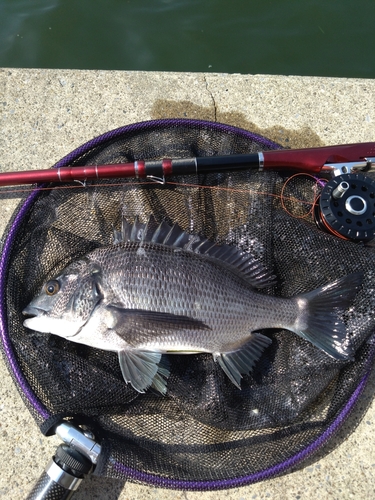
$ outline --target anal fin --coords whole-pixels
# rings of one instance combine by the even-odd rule
[[[239,349],[234,351],[219,353],[213,353],[214,360],[217,361],[225,373],[236,387],[241,389],[241,385],[240,385],[243,374],[249,374],[252,370],[256,362],[261,356],[265,348],[266,348],[273,342],[269,338],[259,333],[252,333],[248,342]]]
[[[126,350],[118,352],[120,366],[124,380],[128,383],[130,383],[135,390],[143,394],[151,385],[162,394],[166,394],[166,379],[169,375],[169,371],[167,367],[163,365],[159,366],[161,360],[162,354],[158,352],[154,352],[133,350]]]

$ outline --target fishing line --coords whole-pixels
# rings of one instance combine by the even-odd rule
[[[280,194],[244,189],[220,186],[212,186],[190,183],[185,183],[173,181],[164,181],[161,185],[167,186],[167,185],[180,187],[202,189],[243,194],[255,194],[259,196],[270,197],[280,199],[282,207],[287,214],[295,218],[307,218],[312,214],[316,205],[319,195],[315,194],[312,202],[304,199],[299,199],[294,196],[289,197],[284,194],[288,183],[294,178],[300,176],[308,177],[314,180],[315,186],[319,186],[322,180],[312,175],[303,173],[293,175],[285,181],[281,190]],[[155,186],[161,183],[157,183],[154,180],[150,181],[141,181],[120,183],[91,184],[87,182],[77,181],[77,184],[61,186],[43,186],[29,187],[10,189],[6,188],[0,190],[0,195],[7,194],[30,193],[34,191],[76,190],[128,186]],[[290,211],[285,205],[288,201],[294,204],[306,205],[311,207],[307,214],[300,216]]]
[[[320,185],[320,179],[310,174],[302,173],[297,173],[288,178],[283,185],[280,196],[281,203],[282,207],[286,213],[292,217],[304,219],[312,215],[313,215],[315,207],[319,198],[318,189],[317,189]],[[291,181],[298,177],[310,178],[314,180],[314,183],[312,187],[314,198],[312,202],[307,201],[294,197],[285,197],[284,193],[288,185]],[[303,215],[298,215],[292,212],[287,208],[285,202],[290,201],[294,203],[298,203],[301,205],[305,204],[307,205],[311,205],[311,207],[307,213]]]

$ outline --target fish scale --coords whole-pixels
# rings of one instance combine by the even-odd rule
[[[245,328],[246,333],[259,328],[265,328],[265,317],[268,316],[267,323],[268,327],[275,327],[285,324],[294,323],[296,314],[296,305],[281,310],[274,305],[280,300],[254,292],[246,281],[211,260],[189,252],[175,252],[171,249],[157,244],[144,246],[145,255],[138,255],[138,245],[122,243],[114,250],[110,248],[96,250],[89,257],[103,268],[103,289],[110,288],[116,291],[116,299],[129,309],[150,307],[155,311],[192,317],[201,320],[214,331],[230,338],[243,337]],[[120,273],[110,264],[114,256],[107,257],[112,253],[118,256],[117,268],[121,269]],[[252,302],[251,311],[247,305]],[[288,312],[290,317],[286,323]],[[200,304],[199,310],[195,303]]]
[[[28,328],[65,337],[69,340],[105,350],[118,352],[120,366],[125,381],[140,393],[151,386],[164,394],[169,373],[162,360],[163,354],[211,353],[233,384],[240,388],[242,375],[250,372],[272,340],[258,330],[281,328],[289,329],[336,359],[349,361],[353,355],[345,325],[340,315],[351,303],[362,282],[363,276],[359,273],[343,277],[310,292],[291,298],[276,297],[260,291],[274,284],[275,278],[262,264],[250,255],[233,246],[216,244],[196,235],[190,235],[175,225],[171,227],[165,222],[158,224],[151,218],[145,225],[137,220],[132,224],[123,221],[121,232],[115,232],[115,244],[92,251],[83,258],[67,267],[56,277],[46,283],[39,294],[23,312],[30,317],[23,322]]]

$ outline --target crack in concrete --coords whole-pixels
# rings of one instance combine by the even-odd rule
[[[204,76],[204,80],[207,92],[208,92],[211,98],[213,104],[214,112],[214,120],[216,123],[217,119],[217,109],[215,100],[213,95],[209,88],[208,82],[206,78],[206,76]]]

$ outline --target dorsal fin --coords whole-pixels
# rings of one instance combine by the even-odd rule
[[[121,231],[114,231],[114,244],[131,241],[140,243],[145,242],[160,244],[171,247],[179,248],[220,261],[240,273],[243,277],[247,279],[252,286],[259,289],[268,287],[275,284],[275,277],[267,270],[265,266],[251,255],[243,251],[236,247],[225,244],[219,245],[203,237],[196,235],[191,235],[182,230],[176,223],[172,227],[165,221],[158,224],[153,216],[150,216],[147,223],[142,223],[136,218],[133,224],[129,223],[123,218]]]

